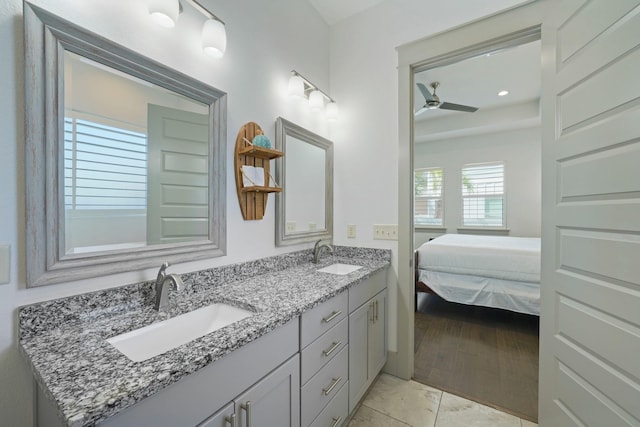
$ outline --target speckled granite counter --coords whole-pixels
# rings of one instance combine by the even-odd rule
[[[70,426],[90,426],[119,412],[280,326],[390,264],[390,250],[342,247],[336,246],[333,256],[324,257],[319,264],[310,263],[311,251],[305,250],[181,275],[187,289],[170,294],[171,308],[168,313],[158,313],[153,308],[154,282],[146,282],[29,305],[19,308],[19,345],[44,393],[56,403],[60,419]],[[255,311],[255,315],[145,361],[134,363],[104,340],[110,337],[208,305],[215,302],[225,302]],[[359,265],[364,267],[347,275],[320,273],[316,269],[336,262]]]

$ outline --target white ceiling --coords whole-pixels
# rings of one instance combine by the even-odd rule
[[[328,25],[332,25],[351,16],[364,11],[385,0],[308,0],[320,14],[327,23]]]
[[[426,142],[431,140],[534,126],[539,122],[539,114],[537,106],[541,93],[540,58],[540,41],[535,41],[498,52],[489,56],[485,55],[475,57],[442,67],[416,73],[414,81],[423,83],[430,89],[430,83],[436,81],[441,83],[436,92],[441,101],[478,107],[478,111],[472,113],[438,109],[428,110],[415,117],[414,136],[416,142]],[[424,98],[416,85],[414,91],[414,111],[419,110],[425,103]],[[502,90],[509,90],[509,95],[501,97],[496,94]]]
[[[438,81],[440,85],[436,92],[441,101],[478,107],[480,111],[533,100],[539,98],[541,89],[540,74],[540,41],[535,41],[487,56],[483,55],[442,67],[416,73],[415,81],[423,83],[430,89],[431,82]],[[463,115],[477,113],[468,113],[436,109],[427,111],[418,116],[416,120],[424,120],[450,114]],[[420,109],[426,102],[416,85],[414,89],[414,110]],[[510,91],[509,95],[501,97],[496,94],[503,89]]]

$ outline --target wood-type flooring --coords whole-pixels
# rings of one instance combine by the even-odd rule
[[[539,317],[504,310],[450,303],[435,295],[420,294],[415,320],[415,367],[414,379],[419,382],[512,414],[537,423],[538,381]]]

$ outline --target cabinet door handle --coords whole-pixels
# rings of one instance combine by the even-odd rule
[[[339,341],[337,342],[333,342],[330,348],[326,350],[323,350],[322,355],[324,356],[328,356],[336,350],[342,343],[343,342]]]
[[[246,412],[246,427],[251,427],[251,401],[247,401],[246,404],[241,404],[241,408],[245,410]]]
[[[322,319],[322,320],[324,323],[328,323],[330,322],[342,313],[341,311],[333,311],[329,316]]]
[[[375,315],[374,302],[371,302],[369,307],[370,309],[370,321],[373,323],[375,320]]]
[[[337,377],[339,378],[333,378],[332,381],[333,381],[331,385],[326,388],[323,389],[323,392],[325,396],[329,395],[334,388],[342,381],[342,377]]]
[[[336,418],[332,418],[333,423],[332,423],[331,427],[337,427],[341,421],[342,420],[342,416],[340,416]]]
[[[378,319],[378,300],[375,300],[374,304],[375,310],[375,321],[379,320]]]
[[[225,422],[229,423],[231,427],[236,427],[236,415],[235,413],[230,416],[226,416],[225,418]]]

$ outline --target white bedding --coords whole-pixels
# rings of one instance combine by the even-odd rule
[[[447,234],[436,238],[418,248],[419,256],[419,269],[424,270],[494,278],[498,279],[531,282],[540,282],[540,238],[533,238],[452,234]]]
[[[419,275],[418,279],[447,301],[498,308],[529,314],[539,315],[540,285],[540,238],[446,234],[422,245],[418,250],[418,261]]]

